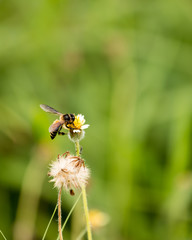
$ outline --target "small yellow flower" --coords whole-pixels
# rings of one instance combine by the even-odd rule
[[[85,124],[84,125],[85,121],[84,115],[80,114],[79,114],[76,116],[75,117],[74,123],[69,125],[70,129],[68,135],[70,140],[74,142],[82,140],[84,137],[85,133],[84,129],[87,129],[89,126],[89,124]]]
[[[87,129],[89,126],[89,124],[85,124],[84,125],[85,121],[84,115],[80,114],[79,113],[76,117],[75,115],[75,119],[73,123],[74,124],[67,125],[70,127],[71,127],[73,132],[81,132],[81,130]]]

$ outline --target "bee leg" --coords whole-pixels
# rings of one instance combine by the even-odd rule
[[[70,129],[70,130],[74,129],[68,126],[68,125],[72,123],[68,123],[67,125],[66,123],[66,128]]]
[[[60,131],[62,130],[62,126],[60,126],[58,130],[58,135],[65,135],[65,133]]]
[[[57,132],[59,136],[60,135],[65,135],[66,133],[60,131],[62,130],[62,126],[60,126]]]
[[[66,135],[66,133],[62,132],[58,132],[58,135]]]

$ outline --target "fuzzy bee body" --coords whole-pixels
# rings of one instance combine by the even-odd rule
[[[63,114],[59,112],[53,108],[43,104],[41,104],[40,107],[46,112],[58,115],[60,116],[60,118],[59,120],[55,120],[51,126],[49,127],[49,131],[51,139],[54,139],[58,133],[58,135],[64,135],[67,133],[61,132],[62,127],[66,128],[67,129],[71,129],[71,126],[68,125],[73,125],[73,123],[75,119],[75,115],[73,114]]]
[[[55,120],[51,126],[49,127],[49,131],[51,139],[54,139],[56,137],[57,133],[59,134],[62,128],[62,126],[64,123],[62,125],[62,122],[58,120]]]

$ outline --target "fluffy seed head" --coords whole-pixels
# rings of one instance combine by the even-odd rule
[[[85,166],[84,160],[79,157],[70,155],[70,154],[68,151],[60,156],[59,154],[57,160],[53,162],[50,166],[49,176],[52,177],[51,183],[52,182],[54,182],[54,186],[60,188],[63,186],[66,190],[70,190],[70,192],[72,188],[81,188],[82,185],[86,185],[88,182],[88,178],[89,180],[90,173],[89,169]]]

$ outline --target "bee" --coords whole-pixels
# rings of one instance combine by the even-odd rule
[[[68,129],[72,129],[72,127],[68,125],[72,125],[73,126],[75,118],[75,115],[73,114],[63,114],[59,112],[53,108],[47,105],[41,104],[40,107],[46,112],[58,115],[60,116],[60,118],[59,120],[55,120],[51,126],[49,127],[49,131],[51,139],[54,139],[58,133],[58,135],[64,135],[67,133],[61,132],[61,130],[63,126]]]

